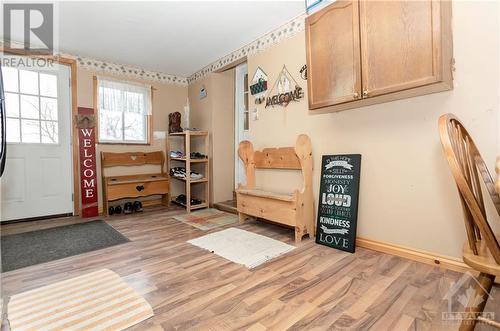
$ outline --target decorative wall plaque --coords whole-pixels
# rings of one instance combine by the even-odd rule
[[[357,222],[358,200],[360,177],[361,154],[351,154],[349,155],[324,155],[322,158],[322,168],[320,182],[320,194],[319,199],[316,238],[316,243],[325,245],[345,251],[353,253],[355,250],[355,246]]]
[[[91,217],[98,216],[98,200],[97,183],[96,160],[96,150],[95,146],[96,142],[95,126],[94,113],[94,109],[79,107],[78,109],[77,124],[78,130],[79,148],[81,199],[82,208],[81,217]]]
[[[304,93],[302,89],[284,65],[275,83],[272,88],[269,92],[266,98],[266,103],[265,107],[270,107],[279,106],[286,107],[290,102],[294,101],[298,101],[304,97]]]

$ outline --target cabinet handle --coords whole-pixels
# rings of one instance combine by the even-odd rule
[[[368,97],[368,91],[367,90],[363,90],[363,97]]]
[[[354,92],[353,97],[355,99],[359,99],[359,93],[358,92]]]

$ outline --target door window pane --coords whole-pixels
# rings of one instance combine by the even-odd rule
[[[2,69],[4,88],[5,91],[14,92],[18,92],[19,85],[18,84],[18,73],[17,69],[6,67],[3,66]]]
[[[41,133],[41,142],[44,143],[57,144],[58,142],[58,123],[54,121],[41,121],[41,127],[40,125]]]
[[[39,117],[39,98],[35,96],[21,95],[21,117],[23,118],[34,119],[38,119]]]
[[[58,117],[57,99],[40,97],[40,116],[41,120],[50,120],[57,121]]]
[[[21,120],[22,126],[21,124],[22,142],[25,143],[40,143],[40,122],[37,120]]]
[[[14,119],[10,118],[7,118],[6,123],[7,127],[6,128],[6,136],[7,142],[20,142],[20,123],[19,119],[15,118]]]
[[[36,95],[39,93],[38,84],[38,73],[36,72],[24,70],[19,70],[20,78],[20,91],[21,93],[32,94]]]
[[[45,74],[41,73],[40,76],[40,95],[44,96],[57,97],[57,76],[49,74]]]
[[[58,119],[58,76],[51,73],[40,73],[36,71],[22,70],[6,67],[2,67],[5,89],[5,98],[7,122],[7,143],[35,143],[54,144],[58,143],[59,126]]]
[[[14,93],[10,93],[6,92],[5,94],[5,98],[6,116],[9,117],[19,117],[19,95]]]

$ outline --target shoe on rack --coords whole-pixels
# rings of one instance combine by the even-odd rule
[[[170,157],[173,158],[183,158],[184,156],[184,154],[182,152],[178,151],[170,151]]]
[[[180,194],[179,197],[178,195],[175,201],[177,202],[185,205],[186,203],[186,196],[184,194]]]
[[[115,211],[115,208],[112,206],[111,205],[108,209],[108,213],[110,216],[114,215]]]
[[[203,159],[207,157],[203,154],[198,152],[191,152],[190,154],[190,158],[193,159]]]
[[[170,169],[170,175],[174,177],[181,178],[186,178],[186,172],[185,168],[181,167],[175,167]]]
[[[121,214],[122,213],[122,209],[121,205],[117,205],[116,207],[115,205],[115,210],[113,211],[117,214]]]
[[[203,178],[203,175],[194,171],[191,171],[190,178],[196,180],[198,180]]]
[[[202,201],[198,199],[192,198],[191,199],[191,205],[198,205],[202,203]]]

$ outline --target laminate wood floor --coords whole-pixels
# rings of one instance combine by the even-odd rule
[[[441,313],[447,311],[447,301],[442,299],[452,284],[461,278],[463,274],[360,248],[353,255],[315,244],[313,240],[305,240],[293,251],[253,270],[249,270],[209,252],[186,243],[190,239],[209,233],[174,220],[171,216],[184,211],[176,209],[157,208],[137,215],[108,217],[104,220],[132,241],[128,243],[1,274],[2,298],[31,289],[107,267],[117,273],[152,305],[156,316],[135,326],[132,330],[366,330],[457,330],[459,324],[442,322]],[[87,221],[76,217],[5,225],[0,226],[3,235]],[[294,245],[293,231],[262,222],[252,221],[238,227]],[[495,312],[500,319],[500,289],[496,286],[485,310]],[[461,288],[457,296],[467,293],[469,280]],[[451,310],[462,311],[457,299]],[[481,325],[475,330],[488,330],[487,326]],[[3,330],[9,330],[4,318]]]

